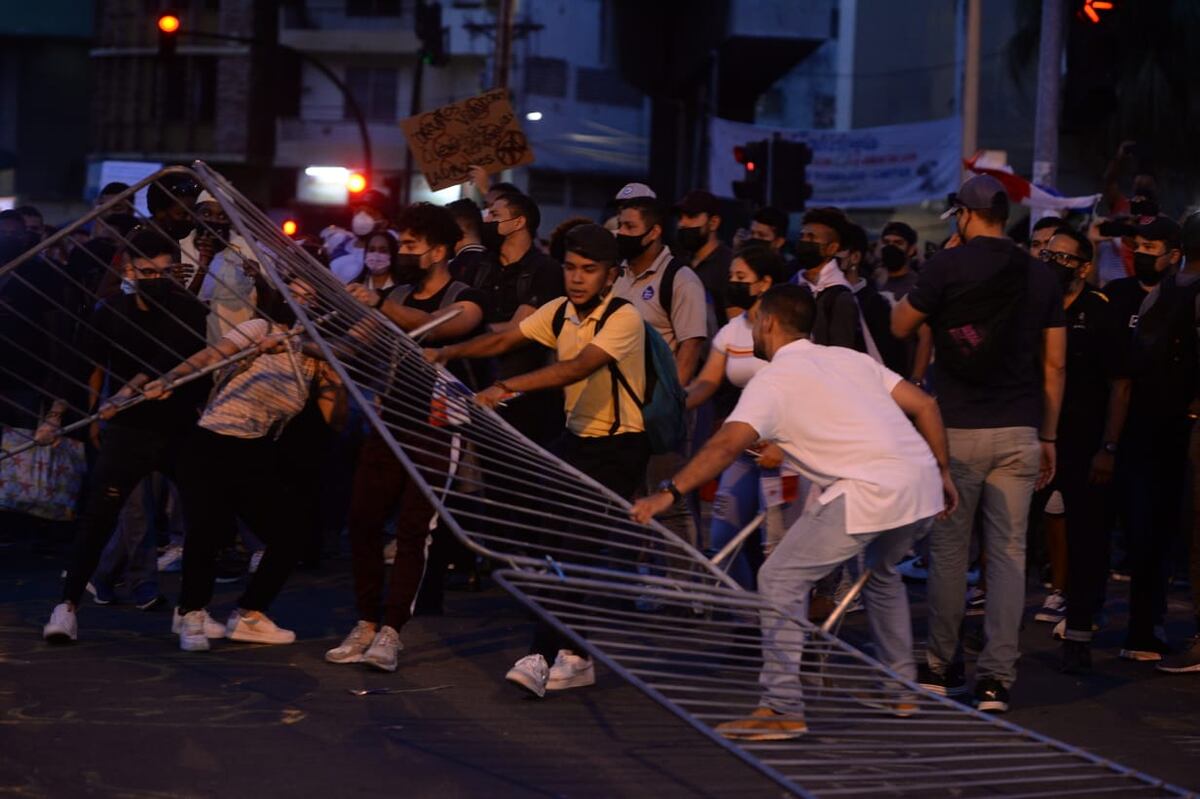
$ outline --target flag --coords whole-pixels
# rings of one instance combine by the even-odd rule
[[[980,154],[963,161],[965,168],[977,174],[985,174],[996,178],[1004,187],[1011,201],[1035,209],[1053,211],[1090,211],[1100,199],[1100,194],[1071,197],[1063,196],[1053,189],[1036,184],[1012,172],[1010,167],[1001,168],[976,165]]]

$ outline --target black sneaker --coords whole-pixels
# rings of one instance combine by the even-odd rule
[[[1006,713],[1009,708],[1009,691],[998,681],[988,676],[977,680],[974,693],[976,707],[980,712],[997,713]]]
[[[1091,672],[1092,663],[1089,643],[1082,641],[1064,640],[1062,651],[1062,658],[1060,668],[1061,673],[1075,675],[1083,675]]]
[[[1142,662],[1155,662],[1162,661],[1164,656],[1172,654],[1172,650],[1166,642],[1153,635],[1143,637],[1128,636],[1119,654],[1121,658]]]
[[[918,669],[918,682],[921,687],[937,695],[950,697],[962,695],[967,692],[962,664],[952,665],[943,672],[935,670],[923,662]]]

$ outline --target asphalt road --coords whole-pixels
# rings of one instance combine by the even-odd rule
[[[511,599],[494,589],[478,593],[447,593],[446,615],[417,617],[403,632],[402,668],[391,676],[359,666],[331,666],[321,659],[354,622],[347,560],[332,560],[319,571],[297,573],[272,613],[299,634],[298,644],[277,648],[218,642],[209,653],[181,653],[169,631],[169,612],[143,613],[128,604],[101,608],[85,601],[78,644],[54,649],[40,640],[40,628],[56,599],[65,546],[61,532],[29,530],[0,516],[0,771],[0,792],[26,796],[513,796],[779,796],[781,790],[612,675],[601,672],[597,686],[535,702],[519,696],[501,678],[528,643],[529,620]],[[1059,675],[1048,625],[1029,623],[1023,636],[1023,657],[1010,720],[1191,789],[1200,789],[1200,676],[1169,677],[1117,658],[1123,599],[1119,586],[1109,607],[1114,621],[1098,638],[1095,673],[1086,680]],[[1172,593],[1173,633],[1184,635],[1188,610],[1184,591]],[[240,586],[220,586],[213,610],[231,608]],[[354,697],[350,689],[389,688],[405,692]],[[862,620],[851,617],[845,634],[858,636]],[[177,575],[162,581],[169,597],[177,590]]]

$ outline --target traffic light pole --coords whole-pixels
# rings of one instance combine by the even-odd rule
[[[342,93],[347,108],[356,121],[361,140],[363,162],[362,168],[369,185],[372,179],[372,168],[373,164],[371,142],[365,115],[349,87],[327,64],[307,53],[287,45],[255,38],[226,34],[181,30],[175,35],[196,39],[233,42],[255,46],[266,47],[294,55],[302,61],[311,65],[325,76]]]
[[[1056,181],[1061,90],[1061,75],[1065,18],[1064,0],[1042,0],[1036,110],[1035,120],[1032,177],[1034,183],[1054,188]]]

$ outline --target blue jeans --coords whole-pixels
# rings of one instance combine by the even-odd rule
[[[958,508],[949,518],[934,525],[931,533],[928,596],[930,614],[927,658],[928,666],[940,672],[957,659],[959,632],[964,614],[969,547],[977,509],[981,510],[982,545],[986,555],[987,597],[984,626],[986,642],[977,662],[976,678],[992,677],[1008,688],[1015,680],[1019,646],[1019,632],[1025,597],[1025,550],[1029,509],[1040,463],[1040,448],[1035,427],[947,430],[951,473],[961,499]]]
[[[799,714],[804,710],[799,674],[806,631],[795,619],[807,619],[810,592],[816,582],[836,567],[865,551],[866,566],[871,572],[864,591],[869,627],[879,661],[904,679],[915,680],[916,670],[913,655],[911,622],[907,593],[896,566],[914,540],[926,534],[933,517],[886,531],[852,535],[846,532],[844,496],[824,505],[814,505],[799,518],[765,562],[758,575],[760,594],[786,615],[770,611],[761,612],[763,661],[760,682],[764,692],[760,704],[780,712]]]

